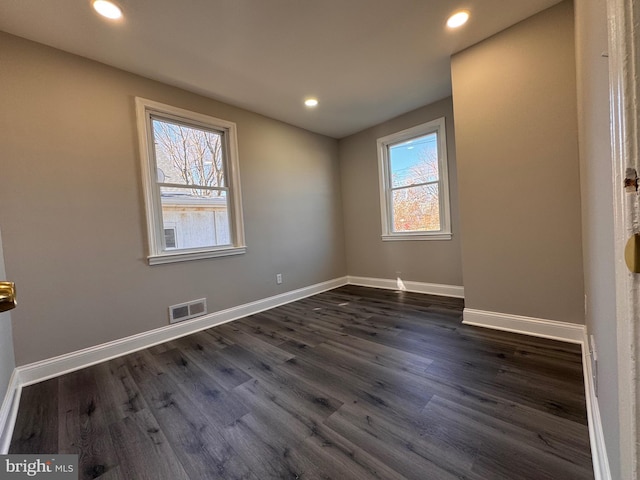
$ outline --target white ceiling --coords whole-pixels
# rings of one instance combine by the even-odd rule
[[[312,131],[340,138],[451,94],[449,56],[560,1],[550,0],[117,0],[124,12],[124,20],[111,22],[99,17],[90,6],[90,0],[0,0],[0,30],[39,42],[260,113]],[[448,15],[461,7],[472,12],[469,23],[457,31],[448,31],[444,25]],[[306,96],[317,96],[321,104],[311,111],[302,105]]]

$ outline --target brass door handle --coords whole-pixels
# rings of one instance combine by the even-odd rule
[[[15,308],[17,304],[15,283],[6,281],[0,281],[0,312],[4,312]]]
[[[640,273],[640,234],[636,233],[630,237],[626,245],[625,252],[625,261],[628,268],[632,273]]]

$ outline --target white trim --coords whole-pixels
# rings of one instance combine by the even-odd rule
[[[12,374],[7,392],[0,410],[0,454],[7,454],[16,420],[22,387],[36,383],[196,332],[254,314],[348,284],[455,297],[464,297],[463,287],[457,286],[406,281],[403,288],[398,288],[398,280],[348,276],[335,279],[281,294],[200,317],[74,352],[16,368]],[[464,324],[501,330],[581,344],[589,431],[595,476],[595,480],[611,480],[598,404],[592,381],[586,330],[584,326],[543,319],[469,309],[464,309]]]
[[[210,207],[226,207],[226,201],[225,197],[196,198],[189,197],[185,198],[181,197],[163,197],[161,200],[162,206],[187,206]],[[167,184],[163,184],[164,187]],[[184,187],[182,184],[180,187]]]
[[[146,348],[206,329],[283,305],[336,288],[349,284],[430,294],[454,297],[463,297],[464,292],[463,287],[407,281],[404,282],[406,288],[398,288],[398,280],[391,280],[360,277],[345,276],[234,307],[127,337],[18,367],[15,371],[19,374],[20,386],[26,386]]]
[[[23,366],[17,367],[22,386],[26,386],[127,354],[225,323],[251,315],[332,289],[348,284],[346,276],[328,281],[252,302],[185,321],[127,337]]]
[[[13,431],[18,411],[22,387],[18,370],[14,369],[10,379],[8,387],[0,411],[0,454],[5,454],[8,452]]]
[[[404,280],[400,278],[395,279],[386,279],[352,276],[348,276],[348,283],[354,285],[385,289],[396,290],[451,297],[464,298],[464,287],[460,286],[419,282]]]
[[[418,233],[420,234],[409,233],[397,234],[386,235],[382,235],[382,241],[405,241],[428,240],[452,240],[452,234],[448,233],[436,232],[431,234],[423,232]]]
[[[167,250],[167,253],[150,256],[148,258],[149,265],[159,265],[163,264],[188,261],[227,256],[238,255],[246,253],[246,247],[240,247],[223,248],[206,250],[184,250],[174,253],[175,249]]]
[[[585,389],[585,394],[592,460],[595,480],[612,480],[606,448],[598,400],[596,395],[591,362],[589,357],[593,354],[589,349],[589,345],[587,333],[585,328],[582,344],[582,358]]]
[[[463,324],[545,338],[573,343],[581,345],[582,353],[582,362],[590,443],[595,480],[612,480],[606,448],[603,429],[598,401],[592,379],[592,371],[586,326],[551,320],[465,308],[463,314]]]
[[[419,282],[404,281],[405,288],[398,288],[398,280],[392,280],[350,276],[342,277],[245,304],[199,317],[91,347],[26,365],[17,367],[21,386],[26,386],[127,354],[215,326],[235,320],[349,284],[378,288],[400,290],[461,298],[464,294],[463,287]]]
[[[620,472],[622,478],[637,479],[640,472],[640,460],[638,414],[640,395],[638,347],[640,343],[640,299],[638,293],[639,278],[630,274],[624,262],[624,247],[627,240],[633,233],[637,233],[637,223],[639,214],[638,197],[635,193],[626,193],[623,184],[627,167],[640,169],[638,119],[640,112],[640,80],[638,76],[638,52],[640,41],[640,11],[633,0],[607,0],[609,51],[609,73],[612,161],[612,171],[614,215],[614,257],[616,288],[616,311],[619,432]]]
[[[488,328],[567,342],[581,344],[584,340],[585,325],[581,325],[558,321],[524,316],[465,308],[463,312],[463,324]]]

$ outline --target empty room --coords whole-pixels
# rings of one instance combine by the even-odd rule
[[[523,2],[423,0],[198,0],[193,2],[113,0],[2,0],[0,10],[0,478],[121,479],[437,479],[504,480],[575,479],[632,480],[638,478],[637,356],[639,304],[640,234],[638,230],[637,31],[640,14],[630,0],[528,0]]]

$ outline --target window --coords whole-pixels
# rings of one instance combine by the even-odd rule
[[[382,239],[386,241],[395,240],[451,240],[450,216],[446,146],[445,119],[441,118],[391,135],[378,139],[379,172],[382,219]]]
[[[233,123],[136,97],[136,103],[147,216],[149,247],[149,264],[157,264],[245,253],[237,151],[236,127]]]

